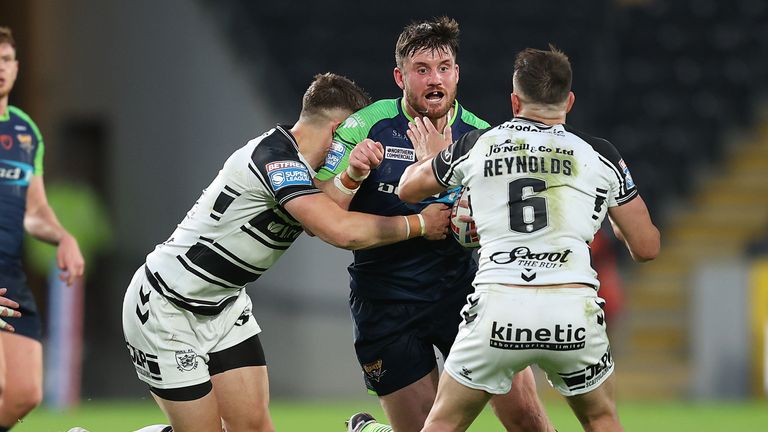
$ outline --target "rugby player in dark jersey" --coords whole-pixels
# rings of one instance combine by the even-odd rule
[[[10,28],[0,27],[0,286],[8,289],[7,296],[18,302],[22,316],[7,318],[15,333],[0,331],[0,431],[7,431],[42,401],[42,325],[32,293],[27,286],[21,263],[22,241],[25,229],[31,236],[58,247],[57,262],[66,283],[70,285],[83,275],[84,261],[76,240],[61,226],[47,201],[42,175],[44,146],[41,134],[29,116],[19,109],[9,104],[9,97],[18,73],[15,44]]]
[[[457,333],[461,309],[473,288],[471,283],[477,268],[470,251],[449,238],[438,242],[429,242],[416,239],[354,253],[354,261],[349,267],[351,278],[350,306],[354,324],[355,347],[368,389],[377,395],[389,420],[398,432],[420,430],[433,403],[437,389],[438,376],[434,346],[446,357]],[[429,118],[438,130],[449,132],[455,140],[471,130],[487,128],[488,124],[465,109],[456,100],[459,67],[456,62],[459,28],[453,19],[444,17],[408,25],[399,36],[395,51],[394,80],[403,92],[402,98],[378,101],[350,116],[337,130],[325,165],[316,178],[325,183],[320,186],[341,204],[351,210],[386,216],[415,214],[426,206],[426,202],[413,205],[402,202],[396,195],[400,176],[408,166],[427,156],[414,148],[407,135],[409,122],[416,116]],[[515,377],[511,392],[494,398],[492,403],[506,429],[512,431],[545,431],[551,428],[537,396],[532,371],[527,369]],[[383,147],[384,158],[380,166],[363,179],[361,173],[347,166],[348,156],[358,143],[373,140]],[[337,187],[329,181],[334,175],[353,180],[352,186],[359,186],[359,191],[353,195]],[[437,199],[450,204],[450,194]]]

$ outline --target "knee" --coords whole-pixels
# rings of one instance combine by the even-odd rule
[[[508,432],[545,432],[551,430],[549,421],[545,413],[541,404],[536,400],[528,401],[518,400],[516,405],[512,406],[505,404],[491,403],[494,412]]]
[[[508,432],[546,432],[550,430],[548,426],[548,421],[545,415],[539,410],[533,410],[521,412],[513,419],[508,419],[502,422]]]
[[[20,419],[40,405],[43,397],[41,388],[35,387],[29,387],[15,390],[6,388],[3,389],[2,398],[4,411]]]
[[[609,430],[613,431],[622,430],[620,424],[617,413],[613,409],[600,412],[592,413],[585,415],[577,416],[584,430],[588,432],[605,431]]]
[[[275,429],[268,411],[256,410],[257,412],[250,413],[249,415],[240,417],[234,421],[227,421],[225,425],[225,430],[230,431],[244,431],[267,432],[275,432]]]

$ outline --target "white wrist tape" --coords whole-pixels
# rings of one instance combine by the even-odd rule
[[[361,182],[367,178],[370,174],[370,171],[363,176],[359,177],[354,175],[351,170],[351,166],[347,166],[346,171],[346,172],[350,179],[351,179],[356,182]]]
[[[341,178],[342,173],[338,174],[334,177],[334,183],[335,187],[341,191],[343,193],[347,195],[354,195],[357,191],[359,189],[359,185],[356,189],[351,189],[345,186],[342,181]]]
[[[406,238],[405,238],[407,241],[410,237],[410,224],[407,216],[401,216],[404,218],[406,226]]]
[[[426,227],[425,225],[425,221],[422,215],[419,213],[417,216],[419,220],[420,224],[420,235],[423,237],[425,234]]]

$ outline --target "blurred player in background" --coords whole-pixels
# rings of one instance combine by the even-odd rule
[[[419,431],[435,399],[438,379],[434,346],[446,357],[455,337],[460,319],[460,311],[468,295],[473,291],[472,280],[477,268],[470,250],[462,247],[451,238],[438,243],[416,239],[383,247],[354,252],[354,262],[349,267],[351,278],[350,306],[354,324],[355,348],[368,389],[376,394],[389,420],[397,432]],[[380,100],[350,116],[336,131],[334,142],[325,165],[316,178],[326,183],[320,186],[343,206],[351,210],[384,216],[411,215],[423,209],[428,203],[408,204],[397,197],[398,181],[406,167],[428,156],[412,145],[407,135],[409,122],[416,116],[428,118],[437,129],[458,138],[467,132],[488,127],[487,123],[462,107],[456,99],[459,67],[456,61],[459,44],[459,26],[455,20],[443,17],[408,25],[399,36],[395,50],[394,80],[403,93],[401,98]],[[512,392],[493,400],[493,407],[508,431],[550,431],[546,416],[537,396],[532,372],[527,369],[516,376]],[[347,167],[349,154],[368,139],[384,145],[384,161],[368,177]],[[353,181],[360,190],[354,195],[336,187],[329,181],[335,177]],[[451,203],[445,196],[437,201]]]
[[[588,244],[608,213],[618,238],[624,241],[634,259],[641,262],[656,258],[659,250],[659,234],[620,154],[610,142],[584,134],[564,123],[573,103],[571,66],[566,55],[552,47],[548,50],[525,49],[516,57],[511,100],[515,118],[494,128],[469,133],[433,157],[408,168],[400,181],[399,197],[414,203],[459,184],[472,189],[472,208],[481,243],[479,269],[474,281],[476,292],[468,298],[463,320],[440,381],[437,398],[423,431],[465,431],[493,395],[506,393],[519,371],[535,363],[545,371],[552,386],[565,397],[586,431],[622,431],[614,401],[612,372],[614,368],[602,309],[604,302],[597,294],[598,280],[591,266]],[[434,128],[417,122],[412,135],[418,141],[442,139]]]
[[[44,143],[38,128],[28,115],[16,107],[9,105],[9,96],[18,74],[15,42],[10,28],[0,27],[0,286],[8,289],[7,296],[18,302],[21,316],[6,318],[16,332],[0,331],[0,431],[6,431],[42,402],[42,324],[33,295],[27,286],[21,263],[22,245],[24,230],[37,239],[58,246],[57,255],[58,267],[63,270],[62,277],[70,287],[84,273],[84,262],[77,241],[61,226],[47,201],[43,178],[43,165]]]
[[[590,244],[590,248],[594,270],[596,271],[600,282],[600,297],[605,300],[604,312],[606,321],[609,325],[609,335],[611,329],[615,330],[622,313],[624,304],[623,282],[619,271],[616,252],[610,236],[608,228],[601,228],[596,233],[593,240]]]
[[[301,114],[296,124],[276,127],[249,142],[230,156],[219,173],[168,239],[147,256],[146,262],[135,274],[127,290],[123,305],[123,325],[128,350],[139,378],[149,385],[151,393],[177,432],[216,431],[223,425],[228,432],[249,431],[270,431],[274,429],[268,410],[269,396],[266,362],[259,336],[260,328],[252,314],[251,301],[244,288],[271,267],[305,229],[335,246],[351,249],[372,247],[417,237],[445,239],[449,212],[440,206],[432,206],[417,215],[385,217],[345,211],[313,185],[314,173],[325,161],[334,131],[345,118],[370,102],[364,91],[346,78],[331,73],[316,76],[303,98]],[[380,163],[383,155],[377,146],[361,145],[352,156],[352,167],[363,175]]]

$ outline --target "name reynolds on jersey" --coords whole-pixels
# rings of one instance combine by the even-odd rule
[[[527,143],[514,143],[506,141],[499,144],[493,144],[486,155],[484,166],[484,177],[503,175],[517,173],[563,174],[571,177],[573,161],[569,159],[562,159],[551,156],[558,154],[573,156],[573,150],[543,146],[534,147]],[[518,151],[547,153],[547,156],[520,155],[500,157],[491,157],[497,154]]]

